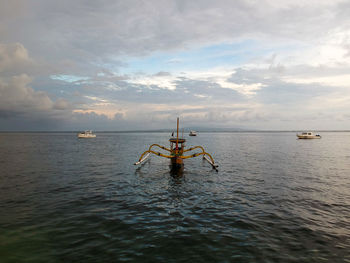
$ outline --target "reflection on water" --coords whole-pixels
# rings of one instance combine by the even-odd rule
[[[186,262],[190,261],[213,262],[318,262],[325,261],[336,262],[349,261],[350,215],[350,133],[323,133],[323,139],[306,141],[296,140],[294,133],[202,133],[195,137],[188,138],[188,146],[202,144],[220,166],[218,173],[201,157],[185,160],[184,170],[174,174],[169,167],[169,160],[153,156],[139,168],[133,165],[147,146],[153,143],[163,144],[168,141],[168,134],[162,133],[100,133],[95,140],[78,140],[74,134],[68,133],[47,134],[33,133],[29,134],[0,134],[0,248],[1,262],[97,262],[123,261],[140,262],[150,261]]]
[[[178,178],[183,176],[184,170],[184,165],[178,166],[174,166],[170,164],[169,167],[169,169],[170,173],[169,171],[170,176],[172,176],[174,178]]]

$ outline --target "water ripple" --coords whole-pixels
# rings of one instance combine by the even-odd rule
[[[322,140],[312,141],[295,140],[295,133],[204,133],[187,141],[189,145],[203,144],[213,154],[220,166],[219,172],[215,172],[208,164],[199,159],[186,160],[184,176],[173,178],[169,172],[168,161],[154,157],[140,168],[131,165],[148,144],[155,143],[164,144],[168,139],[165,133],[129,134],[113,133],[99,134],[96,140],[77,140],[73,133],[44,134],[1,134],[0,157],[0,253],[3,262],[165,262],[319,262],[349,262],[350,238],[350,176],[349,156],[350,142],[346,141],[349,133],[323,134]]]

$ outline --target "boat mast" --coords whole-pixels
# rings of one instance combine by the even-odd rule
[[[179,116],[177,119],[177,132],[176,147],[176,152],[178,149],[178,140],[179,126]]]

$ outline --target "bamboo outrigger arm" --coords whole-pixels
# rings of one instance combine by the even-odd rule
[[[149,148],[150,151],[152,147],[156,146],[164,150],[171,152],[171,150],[165,147],[158,144],[152,144]]]
[[[197,153],[190,155],[186,156],[182,155],[184,156],[180,156],[180,158],[185,159],[196,157],[202,155],[208,155],[211,161],[214,163],[214,161],[210,154],[209,154],[205,152],[199,152],[201,153]]]
[[[202,155],[204,159],[210,163],[215,170],[218,166],[219,165],[215,164],[214,160],[210,154],[206,152],[202,146],[195,146],[183,151],[184,152],[188,152],[196,149],[200,149],[203,151],[202,152],[191,154],[193,155],[186,155],[188,156],[182,155],[177,156],[182,159],[186,159],[196,157]],[[154,146],[158,147],[164,150],[171,152],[171,150],[163,146],[156,144],[152,144],[147,151],[144,152],[140,157],[139,161],[134,164],[135,165],[141,164],[143,162],[149,157],[151,153],[165,158],[172,158],[175,156],[173,155],[168,155],[158,152],[151,150]]]
[[[198,148],[202,150],[202,152],[193,154],[194,155],[185,156],[181,156],[181,158],[185,159],[200,156],[198,155],[203,155],[203,158],[207,160],[213,167],[214,168],[216,169],[218,166],[214,161],[212,157],[209,153],[205,152],[204,148],[201,146],[195,146],[183,151],[186,152],[187,152]]]
[[[155,146],[167,151],[171,152],[171,150],[165,147],[158,144],[152,144],[147,151],[144,152],[141,156],[139,160],[139,161],[134,164],[135,165],[141,164],[143,162],[149,157],[150,153],[167,158],[171,158],[171,156],[162,154],[163,153],[156,152],[150,149]]]
[[[214,168],[216,169],[218,166],[219,165],[215,164],[214,160],[211,155],[203,150],[203,152],[197,153],[191,155],[185,156],[180,156],[180,158],[185,159],[196,157],[202,155],[203,155],[203,158],[207,160],[213,167]]]
[[[196,146],[192,147],[183,151],[184,152],[192,151],[193,150],[199,148],[203,151],[201,152],[205,152],[204,148],[201,146]]]
[[[167,158],[172,158],[173,156],[163,154],[159,152],[156,152],[152,150],[148,150],[144,152],[141,156],[138,162],[134,163],[134,165],[137,165],[141,163],[146,160],[149,156],[150,153]]]

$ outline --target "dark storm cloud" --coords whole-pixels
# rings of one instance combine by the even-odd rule
[[[210,1],[167,1],[163,0],[143,1],[132,0],[128,1],[106,1],[102,0],[90,1],[48,1],[43,0],[39,1],[18,1],[18,5],[25,9],[25,14],[19,16],[14,19],[1,19],[8,28],[6,38],[19,41],[36,54],[43,54],[47,57],[62,57],[88,61],[92,59],[101,58],[108,59],[109,55],[131,54],[138,55],[160,50],[179,49],[197,43],[210,43],[233,39],[255,34],[278,37],[278,36],[303,39],[310,39],[314,36],[331,28],[339,22],[335,16],[334,6],[328,6],[328,11],[323,4],[309,6],[296,3],[288,3],[275,6],[271,2],[237,1],[233,2],[228,0]],[[344,15],[343,20],[350,21]]]

